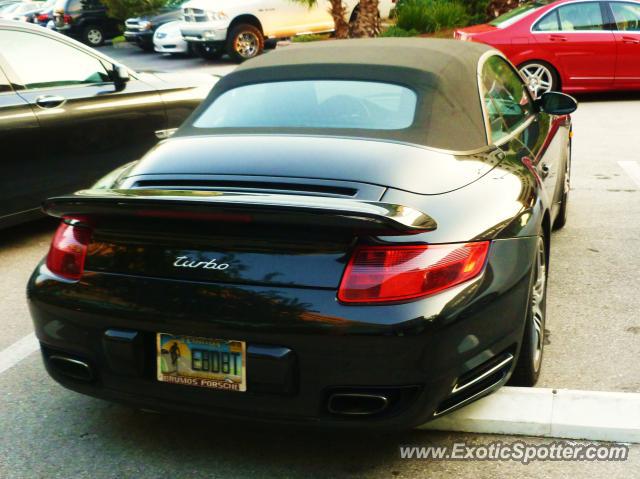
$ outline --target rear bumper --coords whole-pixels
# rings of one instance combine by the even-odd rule
[[[231,418],[350,427],[408,428],[424,423],[459,400],[450,395],[458,380],[505,351],[515,356],[521,340],[528,299],[530,267],[535,238],[494,241],[486,271],[481,278],[423,300],[391,306],[347,306],[336,303],[335,291],[191,282],[87,272],[79,283],[63,283],[40,265],[33,274],[28,287],[29,305],[50,376],[66,387],[85,394],[159,410],[182,410]],[[248,390],[244,393],[210,390],[156,382],[154,334],[158,332],[247,341],[249,351],[247,366]],[[342,391],[383,391],[393,398],[388,410],[369,416],[342,416],[329,413],[327,403],[330,393]],[[63,355],[86,362],[93,372],[90,380],[73,379],[51,364],[50,355]],[[115,330],[135,333],[136,339],[126,353],[110,345],[105,332]],[[485,389],[469,389],[468,399],[480,397],[507,381],[511,364]],[[269,357],[268,350],[291,350],[285,362]]]

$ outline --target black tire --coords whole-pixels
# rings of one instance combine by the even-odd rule
[[[543,73],[548,76],[550,80],[550,85],[547,91],[561,91],[561,85],[560,78],[556,68],[548,62],[540,60],[533,60],[522,63],[518,67],[518,69],[527,82],[528,86],[531,81],[530,77],[528,77],[527,71],[532,70],[536,70],[540,67],[547,72]],[[538,95],[532,88],[532,94],[537,97],[541,96],[545,91],[540,90]]]
[[[277,39],[269,39],[264,41],[264,49],[267,50],[271,50],[276,49],[278,41]]]
[[[531,387],[535,385],[540,375],[544,346],[546,318],[546,297],[548,269],[547,248],[543,237],[539,235],[536,247],[536,251],[530,284],[529,302],[522,343],[515,368],[509,381],[509,385]]]
[[[82,39],[83,43],[92,47],[96,47],[102,45],[105,39],[105,34],[103,28],[99,26],[95,25],[90,25],[85,27],[82,34]]]
[[[238,24],[232,28],[227,38],[226,50],[229,55],[234,61],[241,62],[259,55],[264,49],[264,38],[261,31],[251,24]]]
[[[567,209],[569,198],[570,187],[571,155],[572,150],[570,142],[568,149],[566,167],[562,180],[563,184],[563,191],[561,199],[560,208],[559,212],[554,222],[553,229],[558,230],[564,227],[567,221],[568,213]]]
[[[209,60],[217,60],[221,58],[224,53],[222,49],[214,47],[210,45],[202,43],[203,44],[196,43],[188,45],[193,45],[192,50],[196,55],[204,59]]]
[[[154,47],[153,43],[149,44],[150,43],[139,43],[138,45],[143,51],[147,53],[151,53],[154,52]]]

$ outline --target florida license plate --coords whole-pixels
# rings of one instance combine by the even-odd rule
[[[182,385],[242,392],[246,391],[246,343],[241,341],[212,339],[187,336],[179,336],[163,333],[157,333],[156,339],[157,349],[157,377],[158,381]]]

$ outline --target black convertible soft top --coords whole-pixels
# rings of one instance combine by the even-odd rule
[[[415,38],[384,38],[317,42],[300,46],[291,46],[274,51],[246,62],[217,83],[209,96],[176,135],[248,133],[317,134],[395,140],[451,151],[466,151],[475,150],[488,146],[478,85],[477,70],[481,56],[492,49],[482,44],[450,40]],[[416,113],[413,123],[409,128],[398,130],[322,129],[300,128],[195,128],[190,125],[215,99],[228,90],[248,84],[302,79],[319,79],[376,81],[401,84],[412,89],[418,96]]]

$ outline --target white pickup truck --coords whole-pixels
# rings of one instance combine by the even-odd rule
[[[334,23],[329,13],[330,5],[328,0],[318,0],[315,6],[310,8],[299,2],[292,0],[192,0],[182,5],[183,19],[180,28],[183,37],[198,54],[207,59],[217,59],[226,51],[236,62],[257,56],[266,46],[275,45],[276,40],[303,34],[330,32],[334,30]],[[387,19],[396,0],[380,0],[379,7],[381,19]],[[350,21],[354,20],[357,13],[358,0],[344,0],[343,3],[350,15]]]

